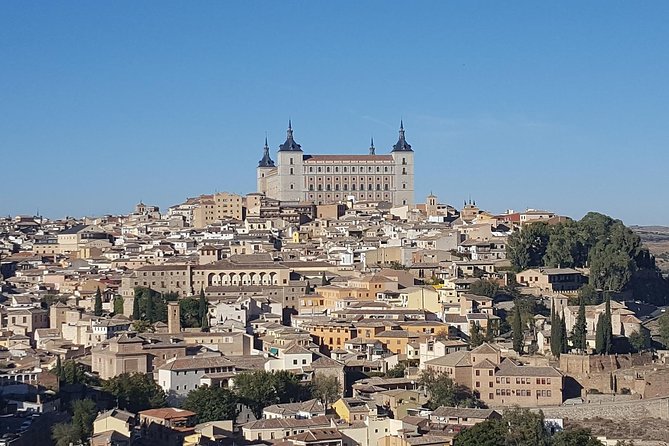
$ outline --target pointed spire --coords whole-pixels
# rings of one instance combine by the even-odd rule
[[[263,149],[263,158],[259,161],[258,166],[259,167],[275,167],[274,161],[271,159],[270,154],[270,149],[268,144],[267,135],[265,137],[265,143]]]
[[[369,155],[375,155],[375,150],[373,137],[372,136],[369,151]]]
[[[292,121],[290,118],[289,120],[286,140],[284,144],[280,145],[279,151],[301,151],[301,146],[295,142],[293,136]]]
[[[401,151],[412,151],[411,146],[411,145],[406,142],[405,136],[405,132],[403,124],[403,120],[401,120],[400,125],[398,142],[393,146],[393,148],[392,152]]]

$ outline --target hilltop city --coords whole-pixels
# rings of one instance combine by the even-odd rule
[[[164,209],[140,201],[128,214],[56,219],[18,214],[0,219],[0,369],[1,411],[7,422],[0,444],[115,445],[431,446],[496,444],[489,437],[521,445],[667,444],[669,437],[669,283],[637,233],[615,218],[592,211],[579,220],[542,209],[494,212],[469,197],[448,204],[435,195],[415,197],[415,166],[428,162],[409,142],[410,134],[400,122],[396,143],[386,150],[373,145],[360,154],[306,154],[289,122],[285,141],[273,151],[266,140],[255,169],[256,191],[243,195],[226,192],[204,193]]]

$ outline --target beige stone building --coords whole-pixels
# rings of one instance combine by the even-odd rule
[[[262,159],[257,166],[257,191],[271,198],[283,201],[302,202],[311,202],[317,205],[345,201],[352,197],[357,201],[386,201],[398,206],[406,205],[410,207],[414,206],[414,152],[406,140],[403,125],[400,125],[399,139],[389,155],[378,155],[372,141],[368,154],[354,155],[304,155],[300,145],[294,140],[292,127],[289,122],[286,140],[279,148],[276,165],[270,156],[270,150],[266,140]]]
[[[459,351],[442,357],[427,361],[425,368],[439,374],[443,372],[457,383],[466,386],[479,394],[481,400],[485,402],[489,407],[496,407],[517,405],[521,407],[536,407],[561,405],[563,401],[563,375],[553,366],[535,366],[523,365],[509,358],[503,358],[499,349],[489,343],[485,343],[469,352]]]

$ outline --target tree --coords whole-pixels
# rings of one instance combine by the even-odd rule
[[[635,331],[630,334],[628,338],[631,345],[635,351],[639,352],[650,348],[651,343],[650,335],[648,331],[642,327],[640,331]]]
[[[534,222],[525,225],[521,230],[513,233],[509,238],[507,244],[507,256],[516,272],[524,270],[531,267],[543,265],[543,258],[545,254],[549,240],[549,226],[544,222]]]
[[[164,390],[153,380],[151,375],[139,373],[130,374],[128,373],[123,373],[108,380],[103,383],[103,389],[108,392],[116,398],[118,407],[134,413],[148,409],[164,407],[166,403]]]
[[[560,431],[552,438],[552,446],[603,446],[601,442],[592,436],[590,429],[578,428],[574,428]]]
[[[55,368],[54,373],[59,379],[59,381],[62,380],[63,374],[63,369],[60,355],[58,355],[56,360],[56,364]]]
[[[607,296],[605,309],[605,313],[599,316],[596,327],[596,342],[595,349],[598,354],[607,354],[611,353],[612,347],[612,324],[611,317],[610,298]]]
[[[319,399],[326,408],[328,406],[340,396],[340,384],[338,378],[334,376],[320,374],[316,374],[312,381],[312,391],[313,397]]]
[[[587,342],[587,330],[584,299],[581,297],[579,304],[579,309],[573,330],[572,335],[572,344],[575,349],[583,352],[586,350]]]
[[[524,335],[521,314],[519,305],[515,305],[514,304],[512,330],[513,348],[517,353],[522,354],[523,352],[524,339]]]
[[[198,298],[190,297],[183,298],[179,302],[181,315],[181,319],[182,327],[188,327],[192,328],[196,327],[200,327],[199,304]]]
[[[148,331],[151,329],[151,325],[148,321],[139,319],[132,322],[132,329],[138,333],[143,333]]]
[[[102,316],[103,309],[102,306],[102,296],[101,291],[99,287],[97,287],[94,300],[94,315],[97,316]]]
[[[91,436],[93,432],[93,422],[97,414],[96,405],[91,399],[85,399],[81,400],[74,400],[72,403],[73,418],[72,416],[72,425],[81,440],[85,440]]]
[[[664,313],[658,318],[658,322],[659,332],[660,338],[665,347],[669,347],[669,313]]]
[[[235,382],[234,389],[240,401],[249,407],[257,418],[261,418],[263,408],[273,404],[300,401],[310,398],[310,391],[300,384],[299,378],[293,373],[286,371],[282,371],[270,372],[262,370],[242,373],[235,377]]]
[[[544,418],[541,412],[535,413],[527,409],[516,408],[507,409],[501,419],[488,420],[460,432],[454,439],[454,446],[548,446],[551,442],[550,436],[544,427]]]
[[[594,285],[590,284],[585,284],[578,290],[578,294],[579,302],[583,301],[585,305],[598,305],[602,303],[602,299],[601,295],[597,290]]]
[[[470,285],[470,293],[482,296],[486,296],[492,298],[494,298],[499,290],[499,284],[486,280],[478,280]]]
[[[494,334],[493,325],[491,320],[488,320],[488,321],[486,325],[486,329],[484,339],[485,342],[493,342],[494,340]]]
[[[203,288],[201,288],[198,303],[198,319],[202,328],[204,321],[207,317],[207,309],[208,305]]]
[[[154,323],[156,321],[155,314],[155,302],[154,297],[150,292],[146,297],[146,301],[145,320],[146,320],[150,323]]]
[[[447,406],[452,407],[457,406],[475,408],[480,408],[485,406],[471,390],[464,386],[457,384],[445,374],[437,374],[432,371],[424,370],[421,375],[420,381],[427,391],[430,396],[427,406],[433,410],[441,406]]]
[[[83,368],[77,363],[73,360],[66,360],[62,366],[62,374],[61,381],[66,384],[77,384],[84,383],[87,381],[85,373]]]
[[[561,351],[561,338],[560,322],[555,310],[551,311],[551,334],[550,345],[551,353],[554,357],[559,358]]]
[[[124,312],[123,298],[119,295],[118,295],[114,297],[113,304],[113,311],[115,315],[123,314]]]
[[[182,408],[197,413],[199,422],[202,423],[210,421],[223,420],[234,420],[237,416],[237,397],[232,391],[218,386],[210,387],[205,385],[191,391],[187,395],[182,405]]]
[[[78,444],[81,440],[81,439],[71,423],[58,423],[53,425],[51,429],[52,434],[52,438],[55,442],[56,446],[69,446],[73,444]]]
[[[387,371],[386,376],[388,378],[404,378],[405,376],[406,366],[402,363],[400,362],[392,368]]]
[[[564,315],[562,316],[561,316],[559,321],[560,325],[560,353],[567,353],[569,349],[568,345],[567,334],[566,324]]]
[[[454,446],[506,446],[505,437],[508,432],[508,426],[500,419],[494,419],[475,424],[475,425],[462,431],[454,438]]]
[[[141,320],[140,303],[141,298],[138,294],[136,290],[135,293],[133,301],[133,319],[136,320]]]
[[[474,348],[480,346],[484,341],[483,335],[481,333],[480,326],[472,321],[470,324],[470,347]]]

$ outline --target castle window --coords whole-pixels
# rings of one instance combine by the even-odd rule
[[[381,186],[380,184],[376,184],[376,188],[377,192],[379,190],[381,190]]]
[[[309,172],[312,173],[313,173],[313,167],[309,167]]]
[[[405,175],[406,173],[406,168],[403,168],[402,170],[402,174]]]
[[[384,168],[384,172],[388,172],[388,168],[386,165]]]
[[[321,191],[322,191],[322,186],[320,183],[318,186],[318,190]]]
[[[309,190],[312,191],[314,190],[314,188],[313,184],[310,184],[309,186]]]
[[[293,175],[294,173],[294,169],[292,168],[290,168],[290,175]]]
[[[329,173],[330,171],[330,167],[326,167],[326,172]]]
[[[347,172],[347,168],[345,165],[343,168],[343,172],[346,173]]]
[[[335,191],[339,191],[339,184],[336,184],[335,187]]]
[[[326,185],[326,190],[329,191],[331,190],[331,185],[329,184]]]
[[[339,167],[335,167],[335,172],[339,173],[337,172],[339,172]]]
[[[380,172],[380,167],[376,166],[378,167],[376,169],[377,173]]]
[[[355,167],[351,167],[351,172],[354,173],[355,171]]]
[[[354,184],[351,185],[351,190],[354,191],[356,190],[356,185]]]
[[[386,183],[384,186],[384,190],[388,191],[389,189],[389,185]]]
[[[405,165],[407,164],[406,159],[407,158],[402,158],[402,164]]]
[[[405,189],[406,189],[406,183],[403,183],[402,188]]]
[[[406,200],[403,200],[403,205],[406,205],[407,204]]]
[[[346,191],[348,190],[348,185],[346,184],[343,185],[343,190]]]
[[[292,157],[290,159],[290,164],[293,165],[294,163],[294,161]]]
[[[319,166],[318,169],[319,174],[322,170],[322,167]]]

